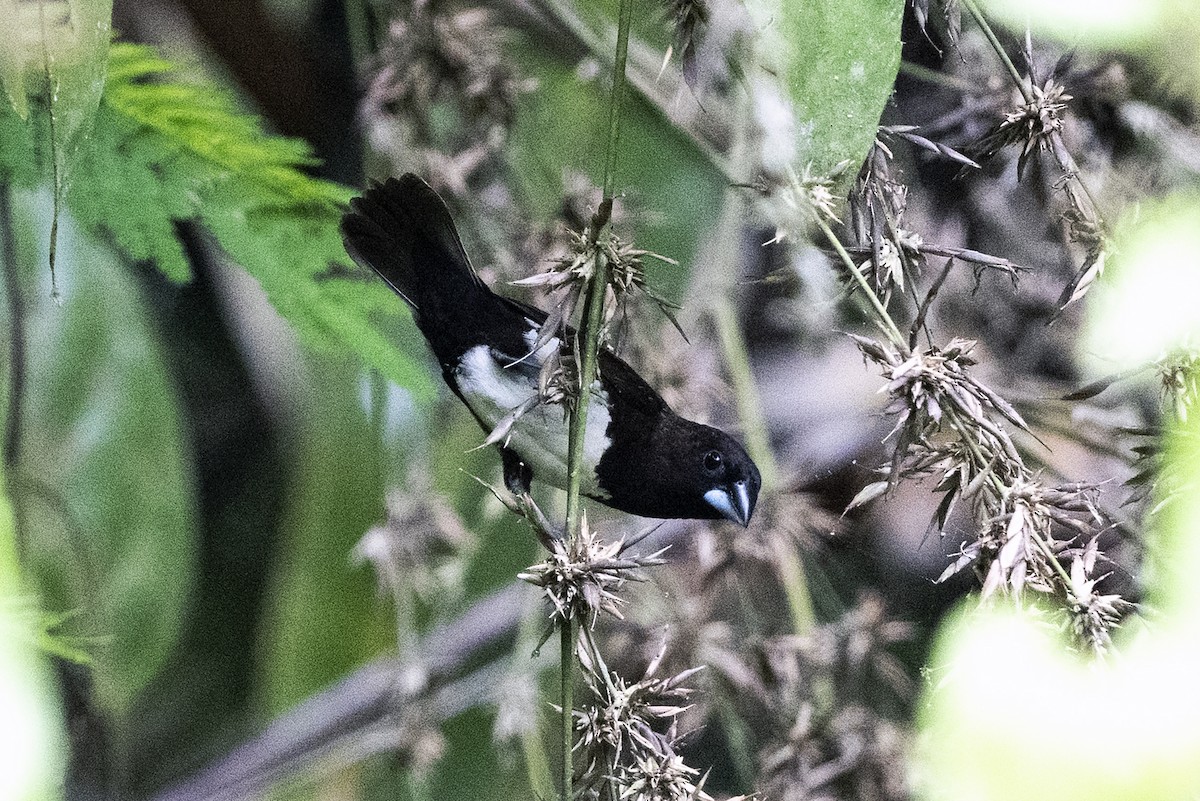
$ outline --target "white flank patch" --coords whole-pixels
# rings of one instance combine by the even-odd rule
[[[556,338],[545,345],[538,354],[510,366],[503,366],[494,359],[486,346],[480,345],[470,349],[463,356],[455,372],[459,389],[474,413],[491,429],[512,412],[535,396],[541,355],[559,346]],[[511,428],[508,444],[528,463],[536,479],[562,488],[567,486],[567,457],[568,427],[561,405],[536,405],[521,416]],[[600,494],[594,469],[610,443],[607,434],[610,417],[607,407],[607,397],[596,382],[590,394],[584,452],[583,492],[593,495]],[[536,336],[535,332],[525,335],[531,346]]]

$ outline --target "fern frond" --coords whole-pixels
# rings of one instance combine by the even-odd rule
[[[259,119],[238,109],[231,93],[213,84],[182,81],[171,64],[149,47],[115,42],[111,47],[105,91],[87,152],[81,156],[67,195],[68,206],[79,222],[106,235],[134,260],[152,262],[173,281],[188,281],[190,268],[175,231],[178,221],[193,220],[203,224],[232,259],[259,281],[273,305],[310,345],[345,345],[397,383],[421,395],[431,395],[433,385],[423,361],[402,350],[380,326],[399,313],[390,291],[368,277],[345,256],[338,228],[339,217],[353,190],[303,173],[315,161],[305,142],[266,134]],[[0,111],[0,175],[15,174],[7,156],[27,147],[14,127],[20,118]]]

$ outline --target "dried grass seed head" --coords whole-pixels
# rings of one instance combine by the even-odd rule
[[[420,470],[412,470],[404,490],[393,490],[386,499],[387,519],[383,524],[370,528],[357,543],[352,554],[356,563],[369,562],[374,567],[381,587],[394,597],[410,591],[425,599],[460,591],[467,561],[476,546],[475,537],[463,523],[447,500],[430,485],[426,474]]]
[[[1187,422],[1189,411],[1200,398],[1200,353],[1189,349],[1184,349],[1160,359],[1156,364],[1160,385],[1160,395],[1163,406],[1181,422]]]
[[[1019,181],[1024,175],[1024,170],[1030,156],[1039,150],[1051,150],[1050,137],[1062,131],[1064,113],[1072,97],[1065,92],[1065,87],[1052,77],[1040,85],[1035,84],[1031,88],[1030,100],[1021,99],[1016,106],[1005,113],[1003,120],[984,136],[970,152],[978,160],[990,159],[1007,147],[1017,144],[1020,148],[1017,167]]]
[[[477,131],[487,131],[497,125],[507,130],[514,118],[520,85],[504,56],[503,49],[507,34],[496,22],[490,9],[480,6],[451,10],[442,2],[414,2],[408,18],[397,16],[391,23],[381,56],[384,62],[368,91],[368,108],[379,114],[407,117],[421,129],[434,124],[428,115],[441,104],[450,103],[461,116],[460,122]]]
[[[605,543],[588,524],[586,514],[582,518],[580,533],[569,543],[560,538],[553,540],[546,560],[530,567],[517,577],[542,588],[551,605],[551,629],[571,619],[592,627],[601,612],[606,612],[619,619],[623,618],[621,607],[625,602],[617,592],[625,582],[643,580],[640,571],[645,568],[664,564],[665,548],[646,555],[628,553],[649,531],[628,539],[623,537]]]
[[[681,740],[676,720],[689,708],[689,699],[694,691],[686,684],[701,668],[691,668],[661,679],[656,675],[664,653],[661,648],[639,681],[631,683],[602,664],[596,664],[585,651],[581,654],[585,680],[593,697],[590,703],[575,713],[575,726],[579,734],[575,747],[585,755],[581,783],[592,788],[611,782],[630,798],[709,798],[699,790],[703,782],[696,783],[699,772],[687,766],[675,751]]]
[[[412,0],[407,14],[397,15],[391,22],[361,108],[368,135],[377,151],[389,154],[397,171],[415,171],[428,176],[437,190],[459,196],[466,195],[481,174],[496,169],[513,122],[519,94],[532,88],[531,82],[519,80],[504,52],[508,32],[498,24],[491,10],[481,6],[455,7],[441,0]]]
[[[838,620],[821,626],[808,635],[770,638],[761,644],[763,681],[766,691],[764,715],[769,732],[758,756],[764,792],[771,797],[791,799],[828,798],[906,798],[904,769],[907,741],[901,728],[870,708],[882,690],[907,700],[915,686],[900,662],[887,649],[913,636],[909,625],[889,619],[880,598],[868,595]]]

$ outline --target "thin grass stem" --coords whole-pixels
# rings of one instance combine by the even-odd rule
[[[1032,103],[1034,99],[1031,88],[1023,78],[979,8],[975,0],[962,0],[1009,73],[1026,103]]]
[[[570,415],[568,462],[568,485],[566,535],[570,546],[580,534],[582,521],[580,495],[582,475],[582,458],[591,388],[595,380],[608,279],[609,265],[603,249],[595,245],[609,232],[615,183],[615,170],[626,81],[625,74],[633,0],[620,0],[618,27],[603,181],[603,199],[592,221],[593,270],[587,285],[585,303],[574,346],[579,366],[579,398]],[[560,730],[562,742],[560,798],[564,801],[573,799],[573,711],[575,646],[578,622],[568,617],[560,627],[560,696],[562,709]]]
[[[884,305],[865,278],[858,269],[853,260],[825,220],[817,216],[816,223],[837,254],[849,273],[864,293],[877,315],[879,323],[885,333],[901,354],[908,355],[909,351],[906,338],[902,334]]]

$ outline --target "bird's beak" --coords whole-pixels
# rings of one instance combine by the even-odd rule
[[[753,509],[753,505],[750,495],[747,481],[741,479],[724,488],[717,488],[707,491],[704,495],[704,500],[725,518],[747,528]]]

